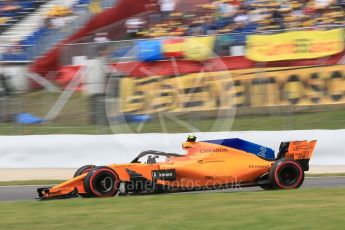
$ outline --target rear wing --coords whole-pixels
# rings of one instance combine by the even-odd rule
[[[299,141],[283,142],[281,143],[280,150],[278,154],[278,159],[283,158],[288,159],[292,159],[297,161],[301,164],[305,171],[309,171],[309,161],[311,158],[313,154],[317,140],[308,141],[304,140],[305,141]]]

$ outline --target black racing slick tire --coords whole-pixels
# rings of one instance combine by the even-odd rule
[[[76,171],[73,177],[74,178],[90,171],[96,166],[93,165],[85,165],[83,166],[76,170]]]
[[[85,165],[83,166],[76,170],[76,171],[73,177],[74,178],[90,171],[94,168],[96,167],[93,165]],[[81,197],[86,198],[93,197],[93,195],[91,194],[83,193],[79,193],[79,197],[80,195]]]
[[[97,167],[93,169],[87,174],[87,175],[84,180],[84,188],[88,196],[99,197],[111,197],[116,195],[119,191],[119,187],[120,183],[118,175],[110,168],[108,167]]]
[[[300,187],[303,183],[304,179],[304,171],[302,166],[297,161],[293,160],[281,159],[283,160],[278,160],[272,167],[269,172],[269,179],[272,183],[272,186],[277,189],[296,189]]]

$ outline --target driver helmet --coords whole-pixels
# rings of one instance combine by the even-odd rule
[[[187,138],[187,142],[195,142],[196,140],[196,136],[192,134],[190,134]]]

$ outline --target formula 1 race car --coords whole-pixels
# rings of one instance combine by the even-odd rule
[[[109,197],[131,193],[156,193],[205,189],[237,188],[244,186],[259,186],[264,189],[292,189],[299,188],[304,180],[304,171],[309,171],[309,161],[313,153],[316,141],[298,141],[282,142],[276,157],[272,149],[237,138],[231,139],[211,140],[196,142],[195,136],[189,136],[187,140],[182,146],[186,153],[185,155],[153,151],[144,151],[129,164],[113,164],[106,166],[87,165],[80,168],[75,172],[74,178],[56,186],[37,189],[39,199],[82,197]],[[161,157],[165,158],[165,162],[157,162]]]

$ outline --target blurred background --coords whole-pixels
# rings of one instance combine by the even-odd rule
[[[90,134],[209,131],[252,130],[345,129],[345,60],[344,43],[345,1],[337,0],[160,0],[27,0],[8,1],[0,0],[0,135],[55,134]]]

